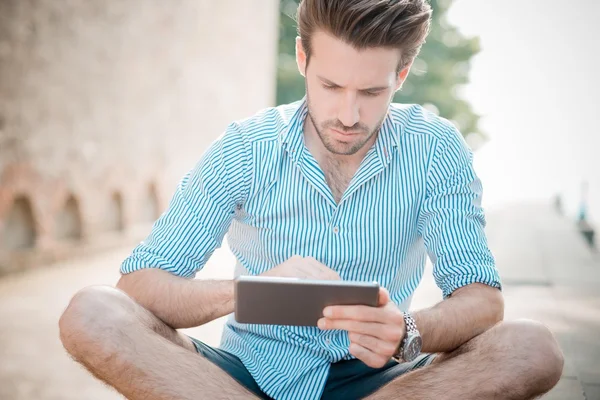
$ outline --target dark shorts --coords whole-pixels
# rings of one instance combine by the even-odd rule
[[[430,354],[423,354],[412,362],[400,364],[392,360],[384,367],[376,369],[368,367],[361,360],[354,360],[342,361],[332,364],[321,399],[327,400],[340,399],[350,400],[363,398],[373,393],[396,378],[413,370],[429,365],[436,355]],[[271,399],[259,387],[251,375],[240,360],[235,356],[223,350],[211,347],[191,337],[198,352],[210,361],[222,369],[242,385],[261,399]]]

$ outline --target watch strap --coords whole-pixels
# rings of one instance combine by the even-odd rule
[[[402,355],[403,355],[404,345],[406,339],[409,333],[419,333],[414,319],[410,313],[406,312],[403,315],[405,326],[405,332],[404,336],[401,340],[396,350],[396,352],[392,358],[399,362],[404,362]]]
[[[411,314],[407,313],[404,313],[404,318],[406,329],[406,333],[413,332],[418,332],[417,326],[415,321]],[[405,333],[405,338],[406,336],[406,334]]]

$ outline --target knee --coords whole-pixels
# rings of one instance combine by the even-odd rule
[[[76,293],[59,319],[59,335],[65,349],[72,355],[77,358],[79,353],[98,343],[100,338],[104,338],[118,326],[122,326],[129,318],[125,305],[129,299],[125,294],[114,288],[107,286],[89,286]]]
[[[502,323],[500,328],[504,350],[516,352],[515,356],[521,360],[522,372],[526,377],[529,384],[535,386],[540,393],[546,392],[557,384],[562,374],[564,363],[564,356],[555,337],[549,329],[542,323],[530,320],[519,320]]]

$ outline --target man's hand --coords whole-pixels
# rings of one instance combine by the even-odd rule
[[[329,268],[312,257],[293,256],[281,264],[260,275],[263,276],[288,277],[307,279],[334,280],[341,280],[340,276],[333,270]]]
[[[319,327],[324,330],[337,329],[349,331],[350,342],[350,353],[372,368],[379,368],[384,366],[395,353],[405,333],[405,325],[402,313],[394,303],[390,301],[389,294],[386,289],[380,288],[378,307],[360,306],[331,306],[324,309],[324,318],[320,319],[318,323]]]

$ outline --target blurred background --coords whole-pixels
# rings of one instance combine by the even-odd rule
[[[120,395],[96,381],[67,357],[58,340],[57,319],[75,291],[90,284],[115,284],[120,263],[135,244],[144,237],[167,204],[179,179],[231,121],[252,115],[262,108],[299,100],[304,94],[304,81],[297,71],[294,54],[296,0],[281,0],[144,2],[140,0],[91,2],[35,0],[1,0],[0,5],[0,399],[119,399]],[[600,13],[600,3],[593,0],[545,0],[488,2],[473,0],[430,0],[435,14],[432,31],[395,102],[417,103],[454,122],[475,154],[475,167],[483,182],[488,237],[504,282],[507,318],[535,318],[551,326],[566,353],[564,377],[546,399],[600,399],[600,258],[596,250],[596,230],[600,228],[599,75],[600,28],[595,19]],[[225,242],[197,278],[231,279],[234,260]],[[442,298],[430,275],[430,264],[412,306],[416,309],[434,304]],[[223,318],[188,332],[213,345],[218,344]]]

